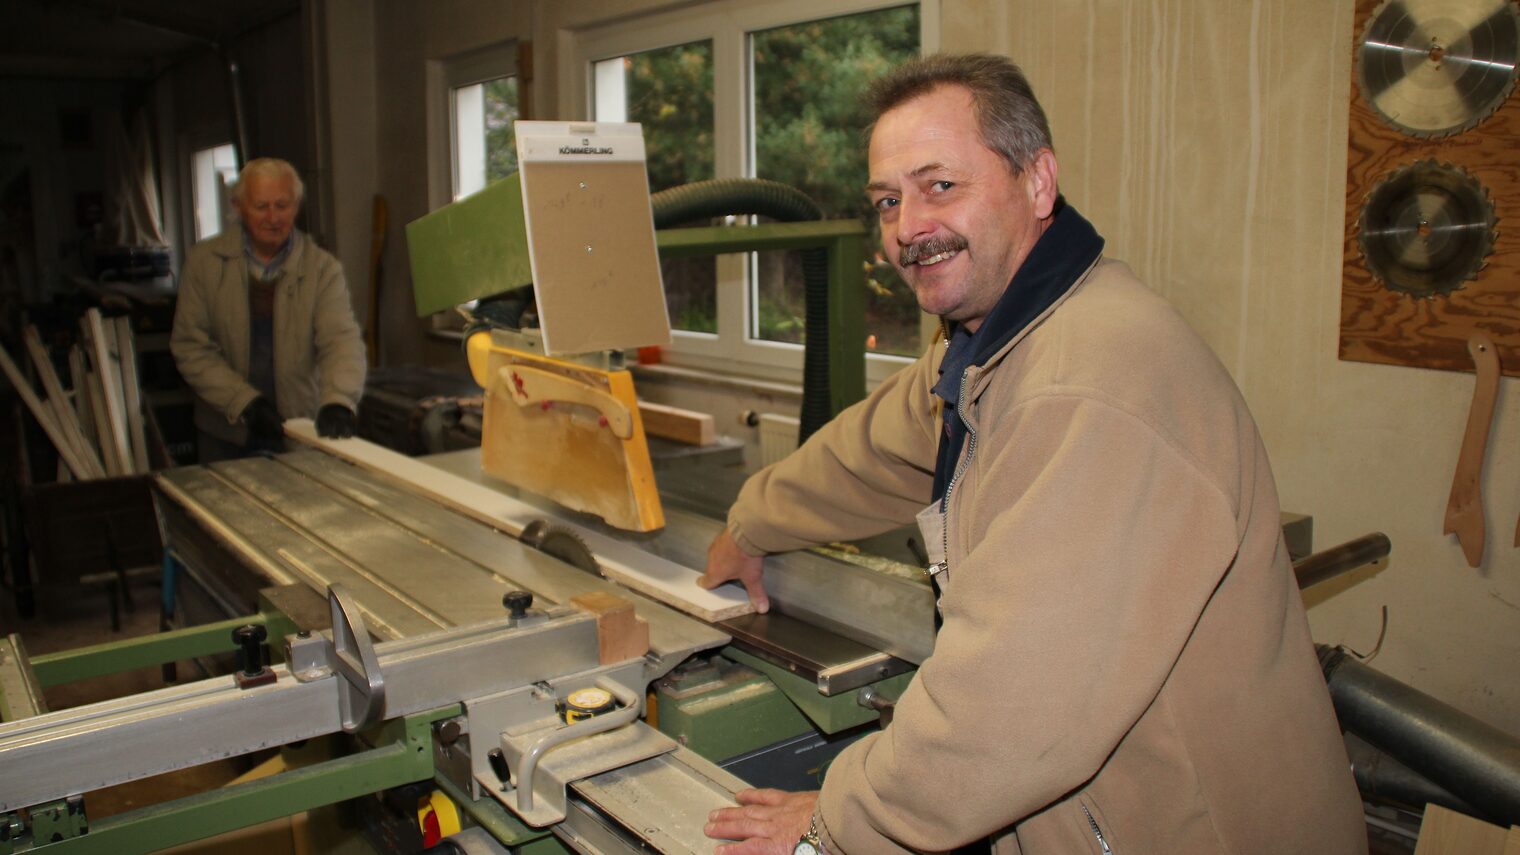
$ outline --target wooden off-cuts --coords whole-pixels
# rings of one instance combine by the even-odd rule
[[[1459,371],[1473,370],[1466,343],[1474,332],[1489,334],[1505,374],[1520,376],[1520,99],[1514,97],[1516,55],[1520,53],[1520,5],[1514,0],[1356,0],[1354,16],[1354,71],[1348,127],[1348,163],[1339,356],[1348,360]]]
[[[60,479],[86,480],[146,473],[151,470],[132,328],[127,318],[103,319],[97,309],[89,309],[80,321],[80,341],[71,347],[68,359],[70,387],[66,389],[35,326],[28,324],[23,329],[23,342],[33,371],[42,387],[41,397],[12,355],[0,345],[0,367],[57,452],[61,462]]]
[[[1476,384],[1444,520],[1443,534],[1456,534],[1469,565],[1476,568],[1481,563],[1484,551],[1485,527],[1481,488],[1483,465],[1499,387],[1500,363],[1493,341],[1484,333],[1477,333],[1469,338],[1468,346],[1476,371]]]

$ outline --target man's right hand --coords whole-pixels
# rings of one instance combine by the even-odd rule
[[[263,452],[283,452],[285,448],[283,429],[283,419],[275,405],[265,397],[259,396],[249,403],[242,413],[241,420],[248,429],[248,438],[243,450],[250,453]]]
[[[711,589],[727,581],[736,580],[741,581],[757,613],[768,613],[769,601],[762,584],[763,557],[752,556],[742,550],[726,528],[714,538],[709,548],[707,565],[703,575],[697,580],[697,584],[704,589]]]

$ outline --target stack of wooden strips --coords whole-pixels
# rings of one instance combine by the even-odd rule
[[[41,398],[8,352],[0,345],[0,366],[56,449],[68,476],[80,480],[143,474],[150,471],[143,397],[139,386],[135,339],[128,317],[105,318],[93,307],[81,318],[79,341],[71,347],[69,358],[70,389],[65,389],[34,325],[28,324],[24,330],[25,346],[45,396]]]

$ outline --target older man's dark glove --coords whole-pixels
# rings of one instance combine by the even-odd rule
[[[283,419],[275,405],[267,397],[259,396],[247,405],[240,419],[247,428],[248,437],[243,450],[248,453],[267,452],[283,452],[285,448],[283,428]]]
[[[318,413],[316,421],[316,429],[319,436],[327,438],[348,438],[354,436],[356,424],[356,417],[354,411],[341,404],[332,403],[322,406]]]

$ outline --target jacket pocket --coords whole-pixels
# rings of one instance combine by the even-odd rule
[[[1111,828],[1090,793],[1078,797],[1079,820],[1085,824],[1087,834],[1096,844],[1096,851],[1102,855],[1119,855],[1119,850],[1114,841]]]

